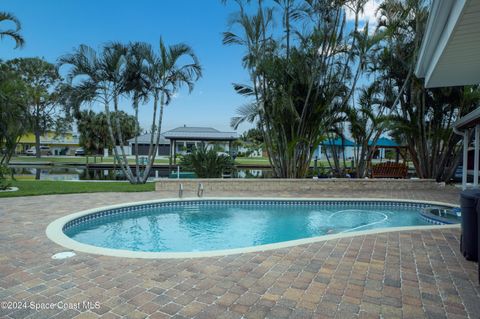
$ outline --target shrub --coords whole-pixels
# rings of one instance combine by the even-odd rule
[[[234,167],[234,162],[232,158],[225,154],[218,154],[215,149],[209,149],[205,146],[194,149],[190,154],[183,155],[179,164],[186,170],[194,171],[199,178],[217,178],[222,177],[222,173],[232,171]]]
[[[7,179],[7,177],[10,173],[11,172],[9,168],[5,165],[0,165],[0,190],[4,190],[10,187],[11,185],[11,184]]]

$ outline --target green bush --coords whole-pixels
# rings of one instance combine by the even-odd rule
[[[230,173],[234,167],[234,162],[232,158],[225,154],[218,154],[216,149],[211,149],[207,150],[207,147],[203,146],[195,149],[189,154],[182,156],[180,163],[184,170],[195,172],[199,178],[221,178],[223,173]]]
[[[0,190],[4,190],[10,187],[11,185],[11,184],[7,178],[10,173],[11,173],[9,168],[5,165],[0,165]]]

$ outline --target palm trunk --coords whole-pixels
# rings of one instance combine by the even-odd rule
[[[133,107],[135,111],[135,137],[134,141],[135,145],[135,169],[136,173],[135,178],[135,183],[139,183],[140,181],[140,171],[139,162],[138,145],[139,125],[138,117],[139,109],[139,98],[137,94],[135,94],[133,100]]]
[[[144,174],[144,177],[143,182],[146,182],[147,179],[152,166],[154,165],[154,163],[157,153],[158,146],[160,142],[161,132],[162,123],[165,104],[164,99],[164,94],[161,95],[160,108],[160,112],[158,121],[156,137],[154,151],[146,169],[146,174]],[[156,109],[155,107],[155,111],[156,113]],[[154,103],[156,103],[159,101],[157,100],[158,101]]]
[[[116,141],[113,130],[113,128],[111,120],[111,115],[110,113],[108,99],[104,97],[104,106],[106,117],[109,135],[113,146],[113,151],[115,158],[119,158],[117,148],[115,147]],[[123,164],[124,163],[119,163],[121,169],[123,173],[130,182],[133,182],[133,177],[131,174],[130,170],[127,170]],[[127,168],[128,167],[128,163],[126,163]],[[105,96],[107,95],[105,92]]]
[[[36,158],[41,158],[40,141],[41,132],[40,123],[40,108],[37,104],[35,107],[35,123],[34,130],[35,140]],[[39,175],[38,177],[35,179],[39,179]]]
[[[156,119],[157,115],[156,115],[158,107],[158,94],[155,94],[154,99],[153,106],[153,112],[151,129],[150,136],[150,141],[147,159],[147,162],[144,168],[144,170],[142,174],[142,183],[145,183],[148,178],[150,171],[151,168],[153,164],[152,159],[152,153],[153,151],[155,155],[157,151],[157,147],[158,143],[154,144],[154,136],[156,136],[156,130],[160,130],[156,126]],[[155,158],[154,156],[153,159]]]
[[[119,162],[122,167],[124,166],[126,171],[127,171],[129,176],[127,176],[127,177],[131,183],[133,180],[133,175],[131,171],[125,151],[124,144],[123,133],[121,129],[120,120],[118,114],[119,114],[118,105],[118,97],[114,96],[113,100],[114,104],[114,110],[117,116],[116,115],[115,120],[116,132],[118,137],[120,149],[122,157],[123,163],[121,161],[119,156],[115,153],[117,155],[115,155],[119,160]],[[116,140],[114,140],[113,143],[113,148],[116,149]]]

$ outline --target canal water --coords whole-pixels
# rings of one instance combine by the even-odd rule
[[[38,174],[41,180],[60,180],[64,181],[79,180],[125,180],[125,177],[120,169],[87,168],[86,166],[39,166],[13,165],[9,167],[13,170],[14,176],[20,179],[23,178],[34,179]],[[269,169],[238,169],[233,176],[236,178],[268,178],[272,177],[272,171]],[[153,168],[149,177],[154,178],[166,178],[169,176],[169,172],[168,168]]]

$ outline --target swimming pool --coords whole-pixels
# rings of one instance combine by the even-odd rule
[[[405,227],[433,227],[419,214],[422,209],[433,203],[377,200],[315,200],[219,199],[170,200],[110,207],[105,209],[98,209],[67,216],[51,224],[47,233],[51,239],[68,247],[83,250],[87,247],[95,248],[89,252],[116,255],[115,251],[120,252],[132,252],[134,256],[143,256],[135,253],[150,253],[183,254],[200,255],[212,252],[235,252],[259,250],[312,241],[312,239],[331,238],[354,233]],[[60,228],[62,234],[54,234]]]

